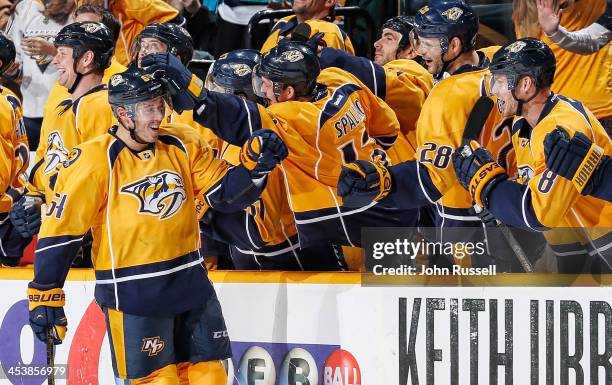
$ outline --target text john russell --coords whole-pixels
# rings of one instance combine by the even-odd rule
[[[489,276],[496,275],[496,265],[489,265],[486,267],[464,267],[457,265],[450,267],[428,267],[424,265],[418,267],[407,265],[402,265],[395,267],[384,267],[381,265],[374,265],[372,271],[374,275],[385,276],[396,276],[419,275],[452,275],[475,276]]]

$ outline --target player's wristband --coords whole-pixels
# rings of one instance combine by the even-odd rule
[[[474,202],[481,207],[488,207],[483,201],[483,194],[488,184],[498,177],[506,174],[505,169],[495,162],[489,162],[480,167],[480,169],[474,175],[470,181],[469,190],[471,196]]]
[[[41,290],[31,287],[27,289],[28,302],[29,306],[29,311],[33,310],[40,306],[57,307],[61,307],[65,306],[65,296],[64,291],[60,288],[56,288],[48,290]]]
[[[582,192],[591,177],[596,170],[601,161],[604,154],[603,149],[593,143],[586,155],[583,159],[572,179],[572,182],[578,191]]]

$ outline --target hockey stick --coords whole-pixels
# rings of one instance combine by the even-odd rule
[[[47,337],[46,345],[47,351],[47,367],[49,371],[47,375],[48,385],[55,385],[54,351],[54,343],[53,330],[49,329]]]
[[[465,148],[464,146],[468,145],[471,140],[477,140],[485,124],[489,114],[493,107],[493,102],[489,97],[481,96],[474,105],[467,120],[462,138],[461,148],[469,149],[470,147]],[[494,221],[495,225],[499,229],[519,261],[525,272],[529,273],[534,271],[533,266],[522,248],[508,227],[495,218]],[[478,215],[483,212],[483,208],[478,205],[474,205],[474,209]]]

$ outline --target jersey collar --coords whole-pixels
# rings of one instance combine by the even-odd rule
[[[68,99],[64,100],[58,104],[58,107],[64,108],[60,111],[59,115],[61,115],[67,111],[71,106],[75,114],[78,107],[78,105],[82,99],[86,96],[102,90],[107,90],[107,86],[104,84],[99,84],[86,92],[74,101],[72,99]]]
[[[512,134],[519,132],[519,137],[524,138],[530,138],[533,129],[526,120],[522,117],[517,117],[512,126]],[[536,125],[540,123],[553,109],[557,104],[559,100],[558,96],[551,92],[539,117]]]
[[[479,58],[479,61],[477,65],[466,64],[460,67],[454,72],[453,71],[452,75],[458,75],[458,74],[470,72],[477,71],[484,69],[488,67],[490,63],[488,58],[487,58],[485,54],[479,51],[476,51]]]
[[[155,143],[152,143],[142,150],[138,151],[132,149],[119,137],[117,135],[118,125],[113,125],[107,132],[112,135],[118,141],[127,149],[134,155],[140,159],[149,159],[149,156],[144,156],[145,154],[152,153],[153,157],[155,154]]]

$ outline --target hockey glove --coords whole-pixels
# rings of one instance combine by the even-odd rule
[[[167,53],[163,54],[159,53],[155,53],[143,57],[142,62],[142,67],[156,78],[161,80],[165,84],[172,101],[172,108],[180,112],[193,109],[195,105],[195,101],[205,97],[206,93],[202,80],[190,72],[174,54]]]
[[[62,289],[58,288],[47,288],[34,282],[30,282],[27,292],[29,307],[29,322],[33,331],[39,340],[46,343],[50,330],[54,345],[61,344],[66,335],[67,325],[67,321],[63,307],[65,304],[65,295]]]
[[[603,150],[591,141],[587,136],[580,132],[576,132],[570,140],[568,133],[563,129],[558,126],[555,130],[547,134],[544,141],[544,148],[547,168],[557,174],[572,181],[577,190],[584,195],[588,195],[593,191],[593,187],[597,185],[601,177],[601,169],[599,166],[604,156]]]
[[[453,155],[453,163],[456,175],[461,184],[470,194],[474,203],[483,208],[488,208],[487,195],[498,182],[508,179],[505,169],[498,164],[487,149],[479,146],[478,142],[472,141],[471,143],[464,146],[455,151]]]
[[[360,207],[368,205],[373,201],[379,201],[388,195],[391,189],[391,177],[389,171],[382,162],[378,161],[374,162],[359,160],[343,165],[340,174],[338,182],[338,193],[343,199],[343,205],[347,207]]]
[[[267,129],[262,129],[253,132],[251,136],[243,146],[240,155],[241,164],[250,171],[252,178],[256,179],[264,176],[273,170],[281,161],[287,157],[288,153],[287,147],[280,137],[274,131]]]
[[[12,223],[19,235],[24,238],[31,238],[39,232],[41,223],[41,209],[42,199],[39,197],[25,195],[19,201],[12,206],[9,216]]]

